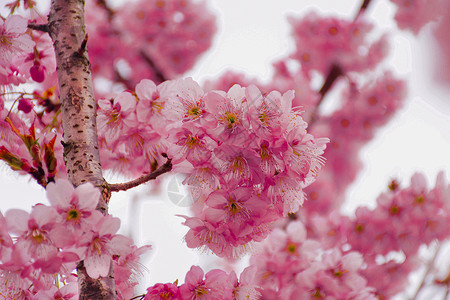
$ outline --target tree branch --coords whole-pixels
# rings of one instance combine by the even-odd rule
[[[50,32],[50,28],[49,28],[48,24],[40,24],[30,23],[29,25],[28,23],[28,28],[35,30],[36,30],[48,33]]]
[[[438,254],[441,248],[441,243],[439,243],[436,248],[432,257],[428,262],[426,268],[425,272],[419,285],[414,295],[411,299],[413,300],[417,299],[418,296],[422,289],[425,285],[425,281],[433,267]]]
[[[341,76],[344,75],[344,72],[340,66],[334,63],[331,67],[327,77],[324,82],[322,86],[318,92],[320,94],[320,98],[313,111],[311,115],[311,117],[308,123],[309,127],[316,121],[317,117],[317,112],[319,107],[323,101],[324,98],[331,88],[336,80]]]
[[[107,186],[102,174],[98,144],[96,120],[96,103],[93,92],[91,73],[91,68],[86,49],[87,36],[85,32],[84,15],[84,0],[52,0],[48,23],[49,33],[53,41],[56,57],[63,132],[64,157],[69,179],[75,187],[89,181],[101,190],[101,195],[97,209],[106,215],[110,196]],[[79,299],[116,299],[115,283],[112,263],[108,276],[92,279],[87,275],[83,262],[79,262],[77,269],[78,273]]]
[[[156,78],[159,82],[155,82],[156,84],[161,83],[167,80],[162,72],[156,65],[153,60],[147,53],[142,50],[141,49],[140,54],[141,56],[153,71],[154,71]]]
[[[154,171],[148,174],[146,174],[134,180],[130,181],[126,183],[116,184],[109,184],[109,188],[111,192],[125,191],[132,188],[136,187],[151,180],[155,179],[159,176],[172,170],[172,164],[171,159],[168,159],[166,163]]]
[[[372,0],[363,0],[363,2],[360,7],[360,8],[355,17],[355,20],[362,14],[366,11],[370,4]]]
[[[97,5],[101,7],[107,12],[108,16],[108,20],[111,21],[115,14],[115,11],[109,7],[105,0],[97,0]]]

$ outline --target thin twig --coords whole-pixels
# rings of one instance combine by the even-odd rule
[[[147,53],[142,50],[141,49],[140,54],[141,56],[149,66],[154,72],[157,80],[159,81],[158,84],[167,80],[162,71],[158,68],[153,60]]]
[[[316,120],[317,118],[317,112],[319,108],[319,107],[323,101],[325,96],[329,91],[333,85],[336,80],[341,76],[344,75],[344,72],[340,66],[334,63],[331,67],[327,77],[324,82],[318,93],[320,94],[320,98],[318,102],[315,106],[310,119],[308,123],[310,127]]]
[[[40,24],[30,23],[29,25],[28,23],[28,28],[35,30],[37,30],[43,32],[49,33],[50,31],[48,24]]]
[[[429,261],[427,265],[426,270],[418,287],[414,295],[411,300],[415,300],[420,292],[424,286],[425,285],[425,281],[434,265],[436,258],[441,248],[441,244],[439,243],[434,253],[432,258]]]
[[[85,37],[82,42],[77,52],[78,55],[83,56],[86,51],[86,48],[89,36],[87,32],[85,35]]]
[[[355,20],[363,13],[366,11],[372,0],[363,0],[363,3],[362,3],[360,8],[358,12],[355,17]]]
[[[139,299],[143,299],[145,296],[145,294],[141,294],[143,295],[139,295],[129,299],[130,300]]]
[[[109,184],[110,191],[112,192],[125,191],[132,188],[136,187],[151,180],[155,179],[159,176],[172,170],[172,164],[171,159],[168,159],[166,163],[154,171],[148,174],[146,174],[136,179],[129,182],[116,184]]]
[[[97,5],[101,7],[107,12],[108,16],[108,20],[111,21],[115,14],[115,11],[109,7],[105,0],[97,0]]]

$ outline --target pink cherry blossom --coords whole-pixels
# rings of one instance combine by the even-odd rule
[[[181,297],[179,293],[179,289],[177,285],[170,283],[165,284],[159,283],[158,283],[153,286],[148,288],[144,300],[157,300],[168,299],[166,300],[173,299],[180,299]]]
[[[52,230],[56,223],[58,214],[54,208],[41,205],[35,205],[30,214],[22,210],[14,209],[8,210],[5,215],[8,225],[9,230],[13,233],[18,235],[17,247],[23,247],[29,254],[39,258],[46,258],[56,255],[57,249],[54,241],[52,237]]]
[[[399,28],[411,30],[414,34],[418,34],[422,27],[432,21],[436,21],[441,15],[443,10],[442,10],[445,1],[437,0],[433,1],[417,0],[410,1],[402,0],[390,0],[397,6],[397,10],[395,15],[395,19]]]
[[[123,133],[137,125],[136,112],[135,113],[136,99],[131,93],[123,92],[114,99],[108,100],[107,99],[99,100],[98,103],[100,110],[97,119],[99,130],[102,130],[108,144],[111,145],[119,138],[120,133]]]
[[[51,205],[55,208],[60,215],[65,228],[71,228],[71,230],[80,229],[86,230],[91,225],[90,221],[91,217],[92,216],[100,213],[95,210],[100,197],[100,192],[90,183],[86,183],[74,188],[72,184],[67,180],[57,179],[54,183],[50,183],[47,187],[47,196]],[[98,219],[98,215],[94,219]]]
[[[318,70],[323,76],[327,76],[333,65],[338,66],[345,72],[354,71],[361,72],[372,68],[378,64],[387,54],[387,49],[386,40],[382,37],[374,42],[369,42],[368,34],[372,31],[373,26],[363,18],[359,18],[354,22],[341,18],[321,16],[313,12],[299,19],[290,16],[289,20],[293,28],[293,34],[296,44],[296,52],[290,57],[301,62],[301,68],[305,75],[310,76],[312,70]]]
[[[186,273],[185,283],[180,287],[180,291],[181,299],[185,300],[189,299],[193,299],[197,300],[202,299],[225,299],[224,294],[223,287],[227,279],[227,275],[224,271],[220,270],[213,270],[208,272],[205,276],[203,271],[200,267],[196,266],[192,266],[190,270]]]
[[[5,66],[9,66],[10,63],[15,56],[31,51],[34,44],[30,36],[26,34],[27,26],[27,19],[20,16],[14,15],[10,15],[6,20],[0,19],[0,64],[2,68]]]
[[[94,225],[95,231],[92,230],[81,238],[78,243],[80,247],[76,251],[80,253],[80,256],[84,257],[84,265],[89,276],[93,278],[97,278],[100,276],[104,277],[108,274],[110,267],[112,256],[114,254],[121,249],[126,249],[128,244],[128,238],[120,235],[115,235],[116,231],[119,229],[120,223],[119,219],[109,216],[104,216]]]

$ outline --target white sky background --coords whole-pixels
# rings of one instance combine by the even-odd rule
[[[347,214],[360,204],[373,205],[378,194],[386,189],[387,182],[395,176],[406,186],[412,174],[417,171],[423,171],[433,185],[437,172],[450,170],[450,90],[445,94],[441,88],[433,84],[433,71],[430,65],[432,53],[427,47],[430,43],[426,29],[416,40],[411,34],[398,31],[392,21],[394,10],[387,0],[373,0],[368,14],[380,27],[389,31],[393,45],[388,64],[396,74],[409,80],[409,96],[405,106],[392,122],[379,131],[375,139],[364,148],[361,154],[365,167],[349,190],[348,201],[343,208]],[[353,18],[362,0],[286,0],[272,1],[250,0],[209,0],[210,6],[218,17],[219,30],[212,48],[188,75],[199,81],[214,77],[230,68],[268,80],[271,75],[271,62],[292,52],[293,46],[286,14],[303,14],[313,9],[318,12]],[[182,220],[174,214],[188,214],[186,209],[179,207],[167,200],[166,185],[164,181],[159,195],[143,199],[134,210],[130,210],[128,205],[136,191],[114,194],[111,203],[110,213],[122,219],[123,233],[127,233],[127,225],[133,222],[137,245],[149,242],[155,247],[149,258],[144,263],[149,272],[145,277],[148,286],[157,282],[174,282],[177,278],[182,282],[192,263],[209,269],[213,256],[202,255],[200,259],[195,250],[187,249],[183,241],[183,235],[187,230],[181,224]],[[28,209],[37,202],[45,202],[45,194],[41,188],[24,177],[20,177],[3,165],[0,169],[0,210],[4,213],[7,209],[17,207]],[[325,102],[333,102],[332,98],[328,97]]]

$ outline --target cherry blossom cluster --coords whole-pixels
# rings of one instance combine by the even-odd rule
[[[387,41],[384,36],[373,42],[369,42],[369,32],[370,34],[374,26],[362,18],[352,21],[331,17],[324,18],[312,12],[305,16],[299,19],[292,17],[289,20],[293,28],[293,35],[296,45],[296,51],[291,57],[301,62],[301,67],[303,72],[308,75],[314,70],[326,76],[332,66],[339,66],[343,72],[355,71],[359,72],[372,69],[384,58],[387,53]]]
[[[397,7],[396,13],[394,18],[397,24],[400,29],[406,29],[411,31],[415,34],[418,34],[421,29],[427,24],[433,21],[437,21],[440,16],[442,16],[445,11],[445,8],[447,4],[445,0],[436,0],[432,1],[420,0],[409,1],[399,0],[389,0]]]
[[[424,176],[416,173],[411,179],[411,187],[401,188],[394,182],[389,186],[392,190],[379,196],[376,209],[371,210],[363,206],[357,209],[355,218],[344,217],[336,211],[327,216],[323,216],[318,213],[300,213],[303,222],[308,223],[308,231],[299,220],[281,222],[262,245],[262,249],[251,258],[251,263],[258,268],[257,275],[264,299],[276,299],[281,296],[285,299],[297,299],[293,296],[330,297],[337,299],[383,299],[392,297],[406,288],[408,284],[407,274],[419,268],[418,253],[419,246],[429,244],[435,240],[444,240],[449,238],[450,210],[450,200],[449,187],[444,181],[443,174],[439,175],[434,189],[428,189]]]
[[[301,212],[302,220],[309,225],[309,233],[311,237],[320,241],[321,245],[328,248],[345,246],[353,251],[360,251],[368,267],[361,272],[367,278],[369,285],[375,288],[377,296],[391,297],[403,290],[409,284],[406,275],[419,267],[418,252],[420,246],[438,240],[442,241],[449,238],[450,210],[450,203],[449,186],[445,182],[443,173],[439,174],[434,188],[429,189],[424,176],[418,173],[412,177],[410,186],[406,188],[400,188],[395,180],[389,185],[390,191],[380,195],[377,200],[377,205],[375,209],[364,207],[357,208],[354,218],[345,217],[335,211],[326,216],[318,212],[307,213],[306,210]],[[386,272],[390,274],[389,280],[380,280]]]
[[[86,13],[87,23],[87,31],[97,38],[90,39],[88,45],[93,68],[94,76],[100,76],[115,82],[123,83],[127,88],[131,89],[143,78],[148,78],[158,83],[184,73],[192,67],[202,53],[211,47],[212,37],[216,30],[215,17],[208,11],[206,3],[183,0],[166,1],[162,0],[152,0],[150,1],[137,1],[124,3],[122,7],[116,8],[113,12],[97,5],[95,1],[88,1]],[[123,47],[116,47],[119,43]]]
[[[95,78],[107,79],[111,82],[124,84],[127,88],[132,88],[143,78],[151,78],[158,83],[175,77],[192,68],[199,56],[211,46],[212,37],[216,30],[215,18],[209,11],[205,3],[182,0],[171,1],[153,0],[151,2],[145,1],[129,3],[113,10],[107,6],[106,1],[86,1],[87,30],[90,36],[96,36],[88,40],[89,53]],[[42,17],[30,21],[18,15],[11,15],[5,19],[0,18],[0,85],[17,85],[31,80],[36,83],[41,83],[44,90],[56,86],[56,63],[52,42],[47,33],[37,30],[27,30],[27,24],[43,25]],[[6,5],[12,12],[21,5],[21,1],[16,1]],[[26,0],[23,4],[24,9],[33,9],[35,5],[34,1]],[[98,94],[105,94],[104,88],[97,89],[105,81],[95,81]],[[124,47],[116,47],[119,43]]]
[[[189,247],[202,247],[211,250],[219,256],[238,256],[247,250],[251,241],[263,239],[267,235],[271,221],[297,211],[304,200],[303,189],[314,181],[324,162],[321,156],[329,139],[315,138],[306,131],[307,125],[300,113],[292,110],[293,91],[282,94],[276,91],[263,95],[254,85],[247,88],[236,85],[230,88],[228,92],[218,91],[204,92],[196,82],[189,78],[165,82],[157,86],[151,81],[145,80],[137,85],[135,94],[126,91],[111,100],[99,100],[98,128],[103,147],[102,160],[105,166],[112,160],[111,165],[116,165],[115,160],[125,158],[129,164],[122,169],[132,170],[153,169],[160,163],[161,153],[166,153],[172,160],[175,170],[188,175],[185,182],[190,188],[195,201],[193,208],[194,217],[186,217],[185,225],[191,228],[185,239]],[[116,149],[121,149],[121,157],[106,157],[107,153],[117,153]]]
[[[26,81],[27,77],[23,74],[19,73],[19,68],[27,59],[28,53],[32,51],[35,44],[31,38],[26,32],[28,23],[27,19],[17,15],[9,15],[6,19],[0,18],[0,85],[17,85]]]
[[[12,107],[8,109],[6,105],[11,100],[0,96],[0,159],[7,163],[12,169],[18,171],[22,174],[29,174],[41,185],[45,187],[48,182],[52,182],[56,178],[63,178],[67,177],[66,170],[63,158],[63,148],[61,143],[62,135],[62,129],[60,125],[59,106],[59,100],[55,97],[54,88],[41,93],[36,91],[32,94],[19,92],[12,95],[17,97],[13,98]]]
[[[234,299],[239,300],[247,299],[252,300],[260,299],[261,295],[256,284],[256,267],[247,267],[240,275],[239,279],[234,271],[228,274],[224,271],[217,269],[212,270],[206,273],[198,266],[192,266],[186,275],[184,284],[178,287],[177,282],[164,284],[160,283],[148,288],[144,300],[175,299],[185,300],[192,299],[205,299],[230,300]]]
[[[442,19],[436,27],[433,32],[433,34],[437,44],[437,55],[438,59],[434,62],[437,70],[437,79],[445,85],[448,85],[450,81],[450,39],[447,33],[447,31],[450,25],[450,4],[447,4],[447,7],[443,8]]]
[[[105,1],[86,1],[89,52],[94,75],[112,84],[120,83],[130,90],[98,101],[98,119],[99,141],[103,168],[131,176],[152,172],[170,158],[173,163],[173,172],[184,174],[193,199],[192,216],[181,216],[189,230],[185,238],[188,247],[209,250],[221,257],[238,257],[268,236],[251,260],[252,265],[239,276],[216,269],[206,273],[196,265],[186,274],[185,283],[159,283],[147,289],[145,299],[298,299],[320,298],[341,299],[388,299],[407,287],[407,275],[419,267],[418,250],[420,246],[448,239],[450,219],[449,189],[440,175],[434,188],[429,190],[422,175],[414,175],[409,188],[399,188],[394,180],[389,191],[378,198],[376,208],[359,207],[354,218],[338,213],[347,189],[361,168],[358,152],[402,105],[406,84],[387,71],[377,78],[363,77],[376,70],[387,53],[387,35],[376,36],[374,28],[361,10],[353,21],[311,13],[302,18],[290,17],[296,50],[273,64],[274,75],[267,84],[231,71],[203,88],[190,78],[166,81],[187,71],[208,47],[217,27],[204,2],[153,0],[129,3],[113,11]],[[88,183],[75,188],[68,182],[63,160],[62,133],[53,47],[47,32],[27,29],[28,19],[15,15],[0,19],[0,89],[5,90],[26,82],[34,82],[34,92],[8,92],[0,95],[0,158],[14,170],[29,174],[47,189],[50,206],[38,204],[28,212],[13,209],[0,216],[0,293],[1,297],[33,299],[79,298],[75,268],[85,268],[89,277],[96,278],[108,275],[112,259],[118,299],[133,298],[139,256],[150,247],[135,247],[130,239],[117,234],[119,219],[102,215],[96,208],[100,192]],[[418,34],[426,23],[443,19],[434,32],[442,51],[443,74],[448,80],[449,42],[447,31],[449,5],[442,1],[392,1],[398,7],[395,18],[399,28]],[[344,84],[340,105],[327,116],[317,109],[336,81]],[[21,6],[28,10],[36,6],[33,0],[16,0],[6,5],[12,13]],[[324,79],[322,88],[313,87],[313,78],[318,74]],[[43,19],[35,19],[30,28],[42,26]],[[316,178],[326,159],[328,163]],[[448,278],[440,281],[448,287]],[[143,76],[152,79],[139,81]]]
[[[345,89],[341,95],[342,102],[341,107],[329,115],[319,117],[311,130],[313,135],[328,136],[331,141],[324,154],[328,162],[324,168],[318,181],[306,190],[313,202],[307,203],[304,208],[310,212],[315,211],[323,214],[339,207],[344,200],[345,191],[348,186],[356,177],[361,167],[362,163],[358,156],[361,147],[375,136],[377,129],[385,125],[403,105],[406,94],[405,82],[396,78],[390,72],[386,72],[374,81],[366,83],[360,86],[352,85]]]
[[[135,284],[132,274],[138,272],[136,268],[139,255],[148,250],[149,246],[138,248],[134,246],[129,238],[116,233],[120,225],[120,220],[109,215],[104,217],[96,208],[100,195],[99,190],[89,183],[81,185],[76,188],[67,180],[56,180],[56,183],[49,183],[46,189],[50,206],[39,204],[33,206],[30,213],[17,209],[7,210],[4,216],[0,213],[0,294],[8,299],[44,299],[46,295],[52,299],[59,297],[66,299],[78,299],[77,283],[72,272],[77,266],[78,261],[82,260],[89,276],[93,278],[108,275],[112,258],[115,273],[116,287],[120,296],[127,299],[133,295]]]
[[[335,299],[378,299],[375,295],[375,289],[369,286],[367,280],[362,275],[364,260],[361,253],[354,251],[343,251],[338,247],[326,248],[318,241],[307,237],[307,232],[303,224],[299,221],[292,221],[284,225],[284,229],[277,227],[260,247],[259,252],[251,258],[251,264],[257,267],[256,276],[259,280],[263,299],[314,299],[318,298]]]

